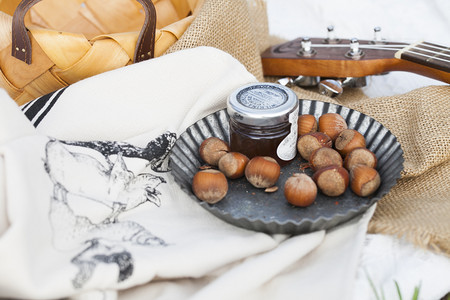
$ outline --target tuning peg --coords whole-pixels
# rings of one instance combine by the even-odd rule
[[[336,97],[342,94],[344,87],[351,87],[355,88],[359,87],[363,87],[367,85],[366,77],[348,77],[344,79],[328,79],[320,81],[318,85],[319,89],[319,93],[331,97]]]
[[[277,82],[282,85],[289,87],[293,85],[295,85],[301,87],[310,87],[317,86],[320,80],[320,77],[316,76],[303,76],[301,75],[294,79],[290,77],[286,77],[278,79]]]
[[[353,37],[350,41],[350,50],[344,55],[348,58],[353,58],[351,59],[357,60],[363,57],[364,56],[364,52],[359,48],[359,43],[358,39],[354,38]]]
[[[340,40],[336,38],[335,34],[334,27],[335,26],[331,25],[327,27],[327,37],[324,41],[325,43],[332,44],[336,44],[340,42]]]
[[[292,78],[288,77],[283,77],[285,78],[281,78],[277,80],[278,83],[284,86],[287,86],[288,87],[292,85],[293,83],[293,82]]]
[[[316,52],[315,50],[311,48],[311,41],[309,37],[303,37],[301,43],[301,48],[298,52],[297,54],[300,56],[310,57],[316,54]]]
[[[358,88],[363,87],[367,85],[367,82],[366,77],[348,77],[342,80],[342,85],[345,89],[345,87]]]
[[[381,37],[381,27],[377,26],[378,27],[374,27],[374,41],[377,42],[382,40]]]
[[[370,42],[373,44],[385,44],[386,42],[382,39],[381,32],[381,27],[377,26],[373,28],[374,32],[374,37],[373,41]]]
[[[321,94],[331,97],[336,97],[342,94],[343,93],[343,89],[342,82],[338,80],[330,79],[325,79],[327,80],[322,80],[318,85],[320,95]]]
[[[301,87],[310,87],[317,86],[320,80],[320,77],[316,76],[298,76],[297,78],[293,80],[293,83],[298,86]]]

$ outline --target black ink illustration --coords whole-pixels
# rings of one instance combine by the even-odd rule
[[[117,283],[123,281],[133,275],[134,263],[131,246],[135,245],[152,247],[168,245],[164,240],[154,235],[144,227],[136,222],[120,218],[121,214],[134,209],[146,203],[157,207],[161,205],[159,185],[167,182],[163,177],[147,173],[134,175],[128,168],[124,158],[141,159],[147,160],[151,169],[160,172],[168,171],[166,160],[176,136],[171,133],[166,133],[149,143],[146,148],[136,147],[130,144],[113,142],[74,142],[51,140],[46,144],[45,169],[53,183],[54,191],[51,200],[49,216],[53,231],[53,239],[55,247],[60,250],[83,249],[70,260],[79,270],[71,282],[75,288],[81,288],[92,276],[99,264],[115,264],[118,269]],[[94,222],[85,215],[76,213],[70,204],[69,197],[99,204],[105,207],[109,213],[100,221]],[[157,147],[150,151],[153,146]]]
[[[168,156],[171,149],[176,140],[176,134],[168,132],[149,142],[145,148],[136,147],[136,146],[125,143],[105,141],[64,141],[63,143],[70,145],[74,145],[91,148],[100,152],[106,157],[115,154],[122,153],[123,156],[128,157],[140,158],[148,161],[152,170],[156,172],[165,172],[169,171],[167,155]]]

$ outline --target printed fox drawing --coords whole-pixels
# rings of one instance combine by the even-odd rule
[[[125,280],[133,274],[133,256],[128,247],[132,245],[147,246],[167,246],[165,241],[149,232],[145,227],[131,220],[119,220],[120,214],[147,203],[157,206],[161,205],[159,185],[167,182],[163,177],[147,173],[136,175],[128,169],[124,157],[124,153],[141,159],[145,156],[152,169],[156,168],[160,171],[167,171],[161,168],[174,141],[173,134],[166,134],[159,137],[159,141],[166,139],[164,151],[149,151],[148,147],[144,148],[135,147],[129,144],[119,144],[112,142],[67,142],[55,140],[51,140],[46,144],[44,164],[45,169],[54,185],[54,191],[51,201],[49,218],[53,231],[54,246],[59,250],[82,249],[70,262],[78,267],[78,272],[71,282],[75,288],[81,288],[91,277],[99,264],[116,264],[118,268],[117,282]],[[95,223],[86,216],[76,214],[70,205],[68,199],[68,195],[74,195],[103,205],[112,211],[102,221]],[[100,149],[109,151],[101,154]],[[122,152],[120,146],[124,147]],[[83,147],[89,149],[84,151]]]
[[[54,184],[60,187],[68,193],[87,198],[104,204],[112,209],[110,220],[115,221],[118,215],[123,212],[134,208],[148,201],[160,207],[159,191],[156,190],[158,185],[165,182],[163,177],[153,175],[148,173],[144,174],[135,175],[127,169],[121,153],[118,153],[116,160],[111,166],[105,166],[92,156],[82,153],[70,152],[63,143],[56,141],[49,141],[46,147],[46,159],[45,166],[46,170]]]

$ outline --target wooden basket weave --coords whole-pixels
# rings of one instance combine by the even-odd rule
[[[203,0],[127,0],[26,0],[22,1],[12,0],[0,0],[0,84],[20,106],[38,97],[88,77],[133,63],[161,55],[179,39],[192,22]]]

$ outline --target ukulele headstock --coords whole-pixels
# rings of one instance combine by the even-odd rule
[[[392,71],[403,71],[415,73],[445,82],[450,84],[450,47],[445,47],[425,42],[410,44],[398,42],[389,42],[381,38],[380,27],[374,27],[374,40],[339,39],[334,36],[334,28],[330,25],[327,38],[300,38],[270,47],[261,54],[264,76],[294,77],[285,83],[293,83],[302,87],[311,86],[318,84],[320,92],[332,96],[338,96],[342,91],[342,87],[349,86],[360,87],[365,85],[365,76],[383,74]],[[325,77],[328,81],[318,82]]]
[[[342,87],[361,87],[366,85],[366,76],[385,73],[389,71],[391,65],[398,63],[394,56],[395,52],[408,45],[404,43],[388,42],[381,38],[381,31],[380,27],[374,27],[374,40],[340,39],[335,37],[333,27],[329,25],[327,38],[313,38],[303,37],[270,47],[261,54],[264,76],[281,76],[296,79],[286,79],[284,84],[295,84],[302,87],[319,85],[320,92],[330,96],[336,96],[342,93]],[[321,82],[322,78],[328,81]]]

